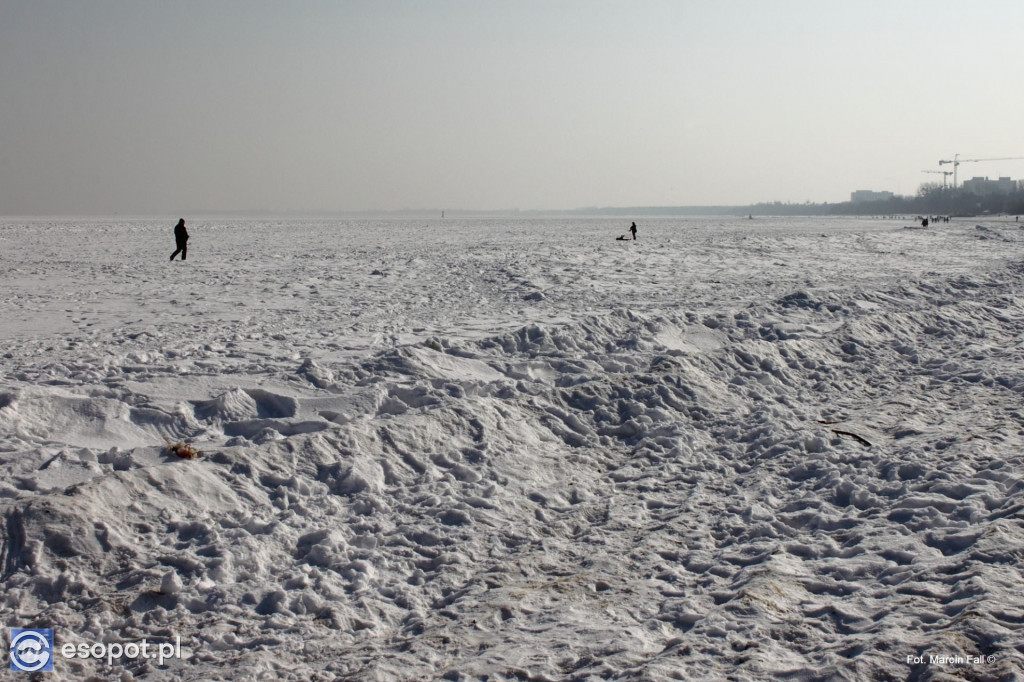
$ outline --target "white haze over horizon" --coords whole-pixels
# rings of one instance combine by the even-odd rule
[[[215,3],[106,0],[94,2],[0,0],[0,214],[171,213],[199,210],[342,211],[404,209],[570,209],[591,206],[731,205],[770,201],[844,202],[855,189],[913,194],[923,182],[940,181],[939,159],[1024,156],[1021,42],[1024,4],[1009,1],[820,3],[807,1],[659,2],[280,2],[228,0]],[[1024,161],[962,164],[959,176],[1024,177]]]

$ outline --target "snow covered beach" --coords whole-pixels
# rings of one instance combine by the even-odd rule
[[[183,658],[168,661],[55,659],[56,679],[426,679],[1006,679],[1024,674],[1024,524],[1024,233],[1012,219],[970,219],[917,230],[912,221],[840,219],[664,219],[639,221],[639,241],[616,242],[630,221],[560,219],[355,221],[193,219],[187,263],[168,263],[175,219],[0,220],[0,513],[0,601],[8,628],[53,628],[60,644],[181,639]],[[165,439],[192,442],[205,456],[184,461],[166,453]]]

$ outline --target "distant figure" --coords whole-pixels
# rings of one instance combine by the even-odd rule
[[[178,253],[181,253],[181,260],[185,262],[187,254],[187,242],[189,238],[184,219],[180,219],[174,229],[174,233],[176,244],[176,249],[170,257],[170,261],[174,260]]]
[[[921,223],[922,225],[922,227],[928,227],[929,223],[929,222],[928,218],[924,218]]]
[[[636,224],[634,221],[629,229],[629,230],[632,234],[632,240],[636,240],[637,229]]]

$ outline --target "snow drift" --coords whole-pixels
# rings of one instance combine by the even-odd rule
[[[343,264],[300,245],[309,227],[290,226],[299,242],[276,279],[225,280],[227,269],[202,270],[190,288],[192,325],[184,336],[173,303],[148,312],[163,286],[155,276],[136,300],[112,302],[96,333],[67,331],[81,311],[60,315],[25,284],[18,311],[37,310],[42,330],[10,337],[0,395],[0,598],[11,627],[55,627],[59,643],[181,636],[187,656],[162,668],[140,660],[123,664],[115,673],[152,679],[594,679],[935,678],[1001,679],[1024,671],[1022,623],[1024,368],[1024,266],[1004,257],[1020,243],[1020,232],[992,226],[1002,241],[971,263],[956,244],[981,237],[956,224],[940,233],[812,221],[763,227],[665,224],[652,232],[663,248],[640,259],[618,251],[651,246],[611,244],[602,271],[582,280],[566,235],[512,277],[494,245],[444,252],[402,241],[372,277],[378,254]],[[385,289],[364,327],[334,328],[354,311],[315,313],[339,304],[320,300],[332,277]],[[245,298],[230,288],[266,289],[266,312],[231,313]],[[914,271],[881,272],[877,253],[893,243]],[[58,660],[58,670],[74,676],[110,673],[103,662]],[[165,439],[191,441],[205,456],[188,462],[166,453]],[[651,288],[655,300],[624,306],[609,278],[633,292]],[[982,657],[979,665],[930,664],[927,657],[952,652]],[[23,284],[49,262],[8,267],[6,279]],[[88,286],[111,294],[121,279],[97,269]],[[704,262],[697,275],[673,276],[687,257]],[[470,275],[460,283],[439,271],[446,259]],[[925,242],[930,251],[910,251],[906,240]]]

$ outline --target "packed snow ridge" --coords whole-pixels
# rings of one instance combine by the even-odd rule
[[[830,219],[781,221],[663,220],[641,226],[637,243],[613,241],[621,225],[603,220],[361,224],[229,222],[194,228],[188,263],[166,264],[171,221],[12,221],[0,222],[5,353],[0,388],[0,600],[10,628],[54,628],[57,644],[181,639],[181,660],[56,659],[57,674],[71,678],[481,680],[716,679],[1010,679],[1024,674],[1024,451],[1024,233],[1011,220],[907,230],[902,222]],[[199,459],[179,459],[165,445],[181,441],[204,451]]]

